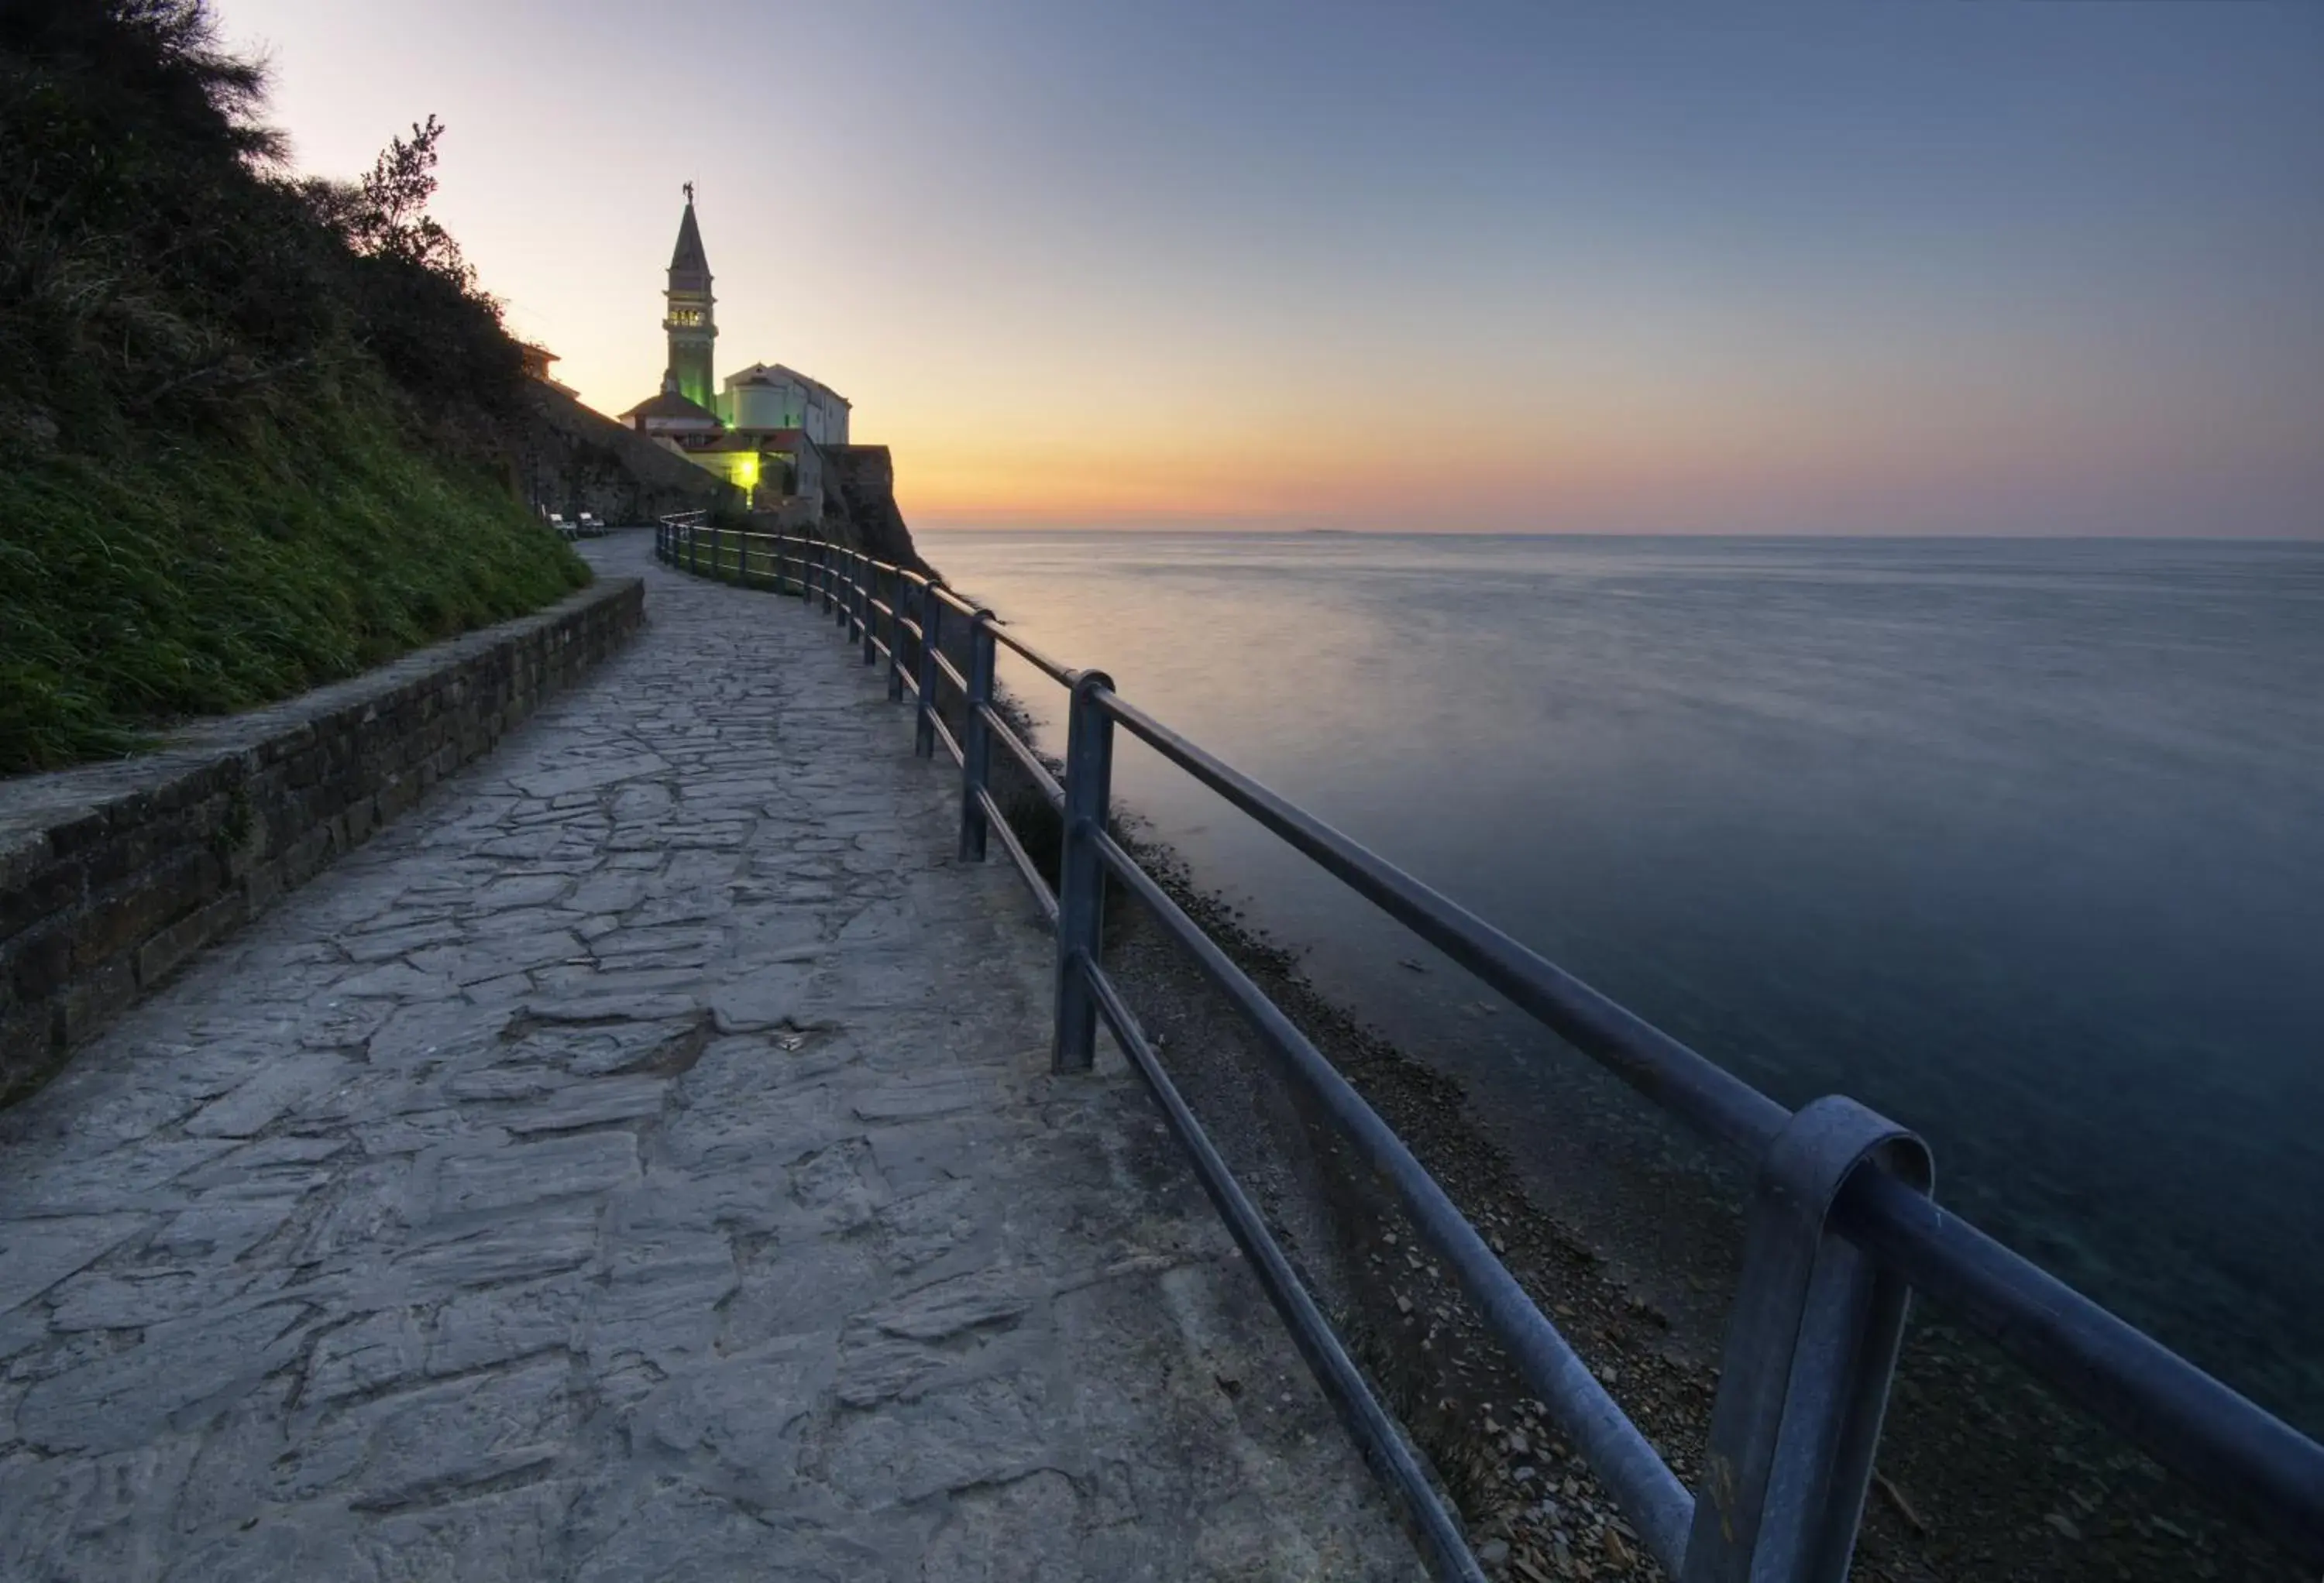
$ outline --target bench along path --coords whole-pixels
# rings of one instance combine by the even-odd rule
[[[1047,950],[1007,870],[953,861],[954,780],[911,757],[906,723],[824,623],[791,604],[660,572],[641,534],[591,546],[600,565],[649,575],[649,625],[632,648],[419,808],[124,1018],[0,1125],[0,1578],[120,1579],[1406,1578],[1411,1552],[1132,1080],[1047,1072]]]

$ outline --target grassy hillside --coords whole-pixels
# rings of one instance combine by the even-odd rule
[[[171,719],[249,707],[358,670],[414,646],[537,607],[586,582],[587,569],[517,502],[503,458],[524,386],[516,348],[451,242],[426,216],[438,130],[431,123],[391,147],[369,179],[345,186],[290,179],[260,122],[259,73],[217,52],[203,0],[14,0],[0,12],[0,774],[127,751]]]

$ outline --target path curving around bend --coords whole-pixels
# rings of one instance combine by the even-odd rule
[[[648,577],[648,625],[630,648],[378,837],[120,1019],[42,1092],[0,1117],[0,1578],[88,1580],[1381,1578],[1418,1576],[1411,1551],[1140,1092],[1121,1074],[1053,1079],[1047,1065],[1049,949],[1006,868],[954,861],[955,780],[910,756],[907,724],[823,620],[784,600],[678,577],[651,564],[645,534],[590,545],[600,566]]]

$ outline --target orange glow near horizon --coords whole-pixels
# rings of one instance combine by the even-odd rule
[[[2065,8],[1817,14],[1804,23],[1710,13],[1641,24],[1610,14],[1510,14],[1374,39],[1323,17],[1258,26],[1234,52],[1159,16],[1046,5],[1002,18],[916,2],[793,16],[779,82],[752,51],[680,49],[658,13],[581,6],[555,29],[502,0],[409,0],[392,29],[311,0],[215,0],[230,44],[272,56],[271,109],[305,171],[349,176],[410,121],[434,111],[448,126],[436,215],[585,401],[613,415],[660,387],[662,287],[686,180],[694,180],[718,301],[720,373],[765,360],[803,370],[851,399],[853,437],[893,448],[899,502],[913,523],[1266,525],[1560,531],[2324,533],[2324,305],[2311,273],[2324,225],[2324,97],[2294,67],[2324,27],[2257,8]],[[687,38],[724,38],[748,16],[733,0],[706,0]]]

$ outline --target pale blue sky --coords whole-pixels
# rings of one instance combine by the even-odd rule
[[[894,443],[907,509],[937,521],[1242,520],[1516,529],[2324,534],[2324,6],[2209,4],[1631,7],[1579,5],[858,4],[811,11],[710,0],[672,11],[633,5],[217,0],[230,37],[273,48],[277,112],[309,169],[351,173],[401,124],[433,112],[449,124],[441,212],[525,332],[549,343],[588,400],[617,411],[658,384],[659,279],[688,176],[718,283],[721,369],[779,358],[828,380],[856,401],[859,437]]]

